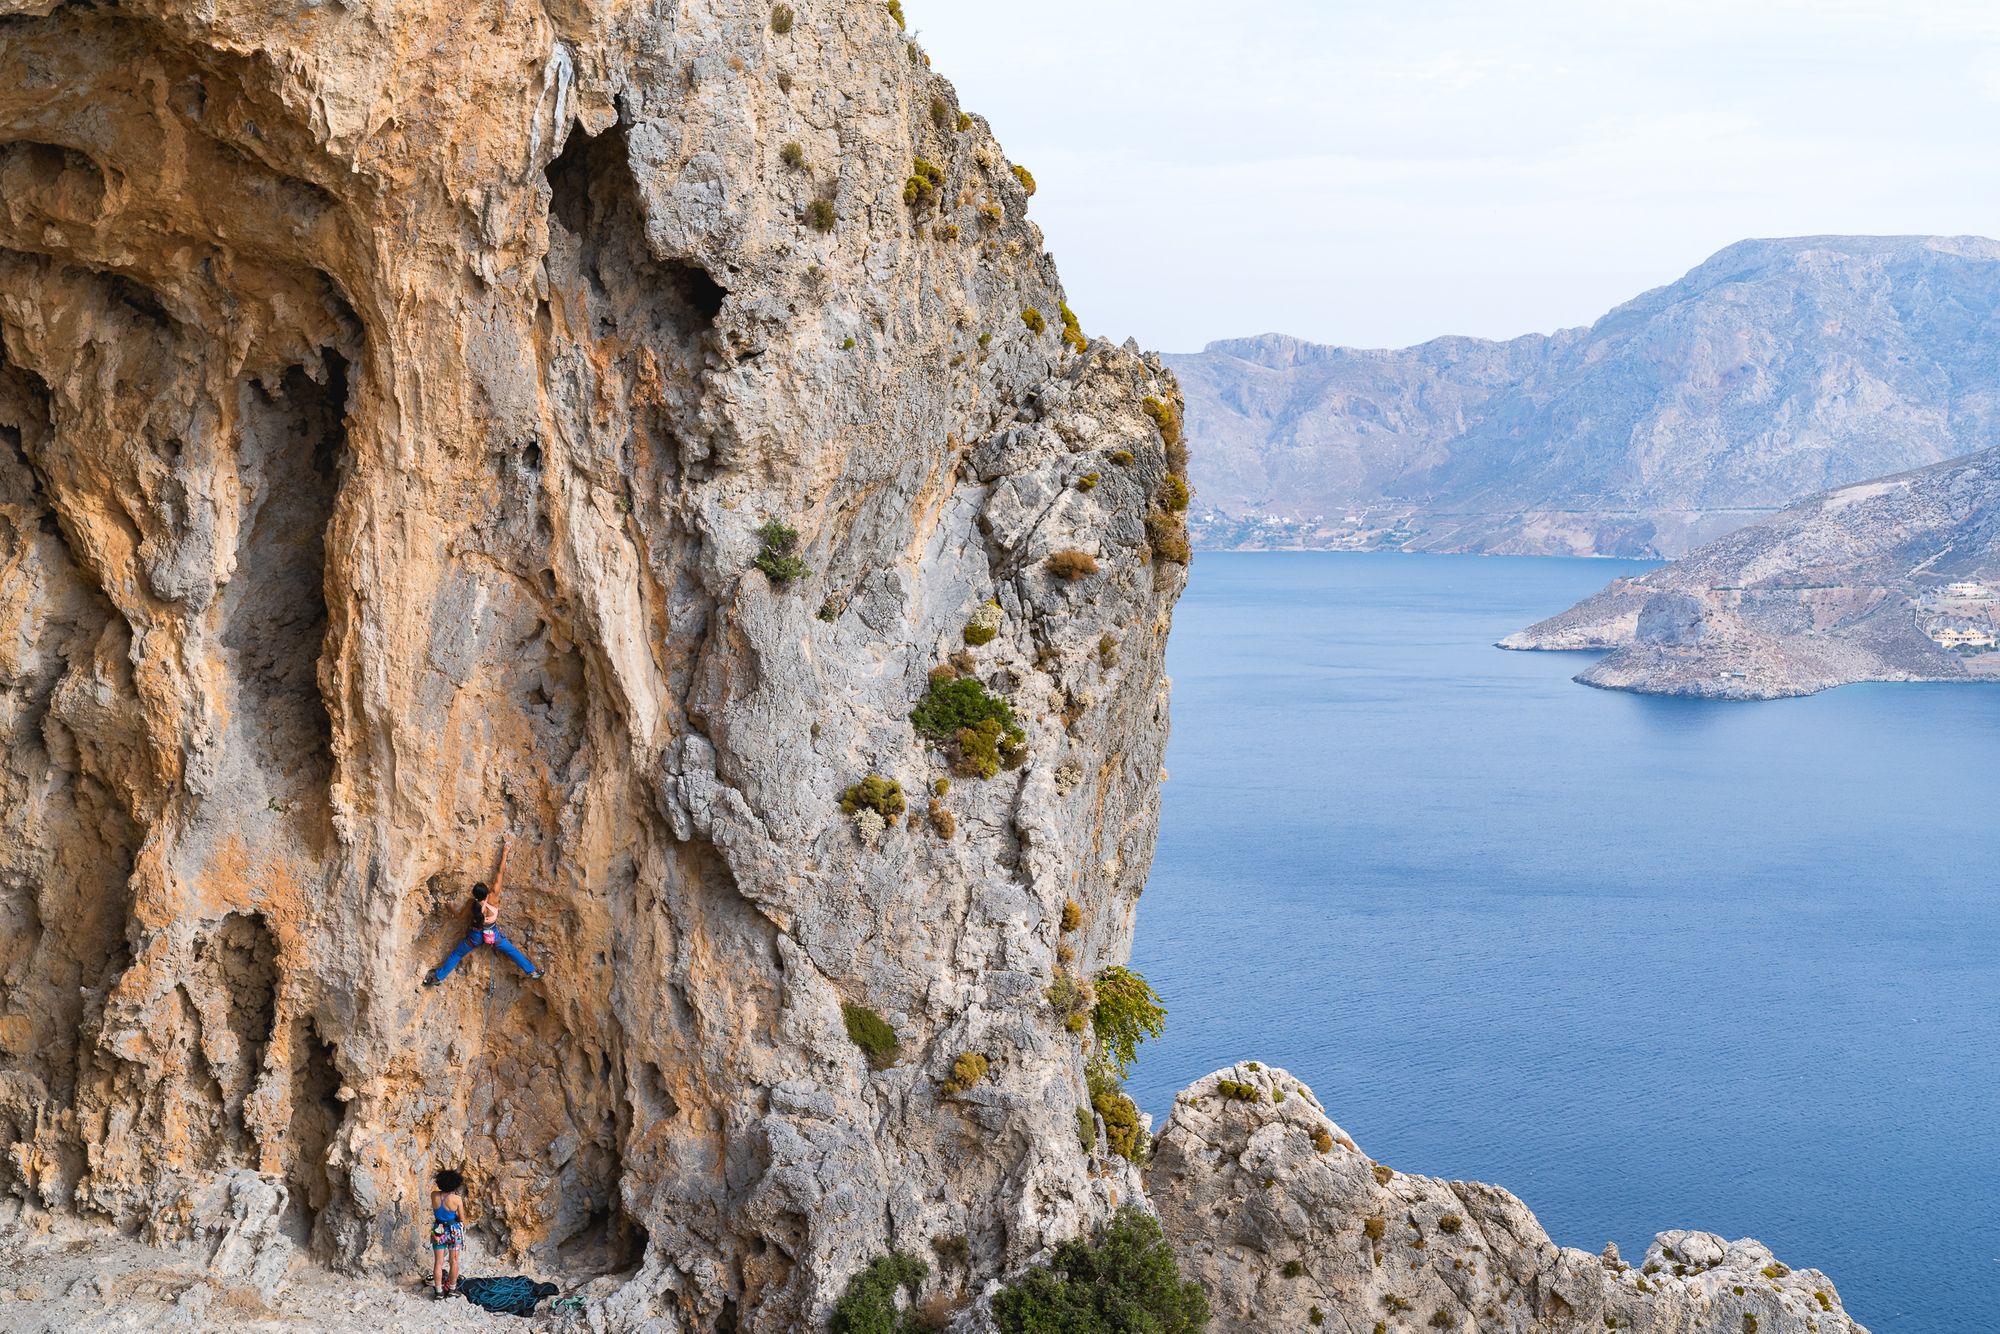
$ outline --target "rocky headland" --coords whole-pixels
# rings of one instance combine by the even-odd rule
[[[1618,580],[1577,606],[1500,641],[1506,649],[1611,651],[1576,677],[1585,684],[1651,693],[1762,700],[1806,694],[1852,682],[2000,682],[2000,450],[1986,453],[1825,493],[1643,576]]]
[[[11,1328],[434,1328],[462,1322],[414,1305],[434,1166],[464,1166],[474,1258],[559,1279],[585,1306],[559,1319],[598,1331],[789,1331],[819,1328],[876,1262],[896,1255],[927,1327],[990,1328],[997,1288],[1146,1198],[1146,1129],[1105,1064],[1105,1024],[1154,848],[1168,711],[1163,649],[1189,557],[1180,390],[1156,357],[1085,336],[1028,212],[1034,188],[908,34],[900,3],[696,0],[677,6],[0,0],[0,755],[0,1322]],[[1219,1329],[1271,1329],[1207,1257],[1235,1243],[1228,1218],[1180,1206],[1181,1117],[1151,1167],[1175,1250],[1215,1289]],[[509,840],[505,927],[544,971],[531,979],[485,950],[432,990],[418,981],[465,932],[469,889]],[[1370,1289],[1329,1287],[1322,1315],[1349,1329],[1405,1328]],[[1538,1232],[1485,1232],[1499,1273],[1541,1264]]]
[[[1249,1062],[1205,1077],[1179,1095],[1145,1177],[1170,1234],[1180,1237],[1184,1264],[1205,1283],[1222,1329],[1382,1334],[1386,1331],[1456,1330],[1495,1334],[1617,1330],[1656,1334],[1866,1334],[1846,1315],[1832,1281],[1816,1271],[1790,1269],[1759,1243],[1682,1230],[1659,1233],[1643,1257],[1628,1265],[1610,1245],[1599,1256],[1554,1245],[1523,1203],[1499,1187],[1410,1175],[1372,1160],[1331,1120],[1310,1088],[1286,1071]]]
[[[1741,242],[1720,252],[1674,283],[1639,296],[1587,327],[1499,342],[1452,336],[1398,351],[1325,347],[1278,335],[1213,343],[1203,353],[1166,358],[1186,390],[1189,425],[1203,444],[1194,469],[1197,545],[1234,549],[1305,548],[1673,558],[1824,489],[1948,460],[1992,445],[2000,415],[1991,350],[2000,327],[2000,243],[1976,238],[1825,236]]]

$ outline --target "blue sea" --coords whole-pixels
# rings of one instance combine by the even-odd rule
[[[1408,1172],[1502,1183],[1528,1202],[1556,1241],[1595,1252],[1612,1239],[1634,1260],[1656,1231],[1679,1226],[1763,1239],[1790,1265],[1825,1269],[1855,1316],[1880,1334],[1989,1334],[2000,1327],[2000,687],[1857,685],[1805,699],[1747,705],[1641,697],[1572,684],[1587,655],[1506,653],[1491,643],[1642,566],[1624,562],[1388,555],[1202,553],[1168,650],[1174,714],[1159,856],[1140,913],[1134,960],[1169,1004],[1168,1034],[1145,1049],[1132,1092],[1159,1119],[1185,1083],[1240,1058],[1281,1065],[1302,1078],[1368,1154]]]

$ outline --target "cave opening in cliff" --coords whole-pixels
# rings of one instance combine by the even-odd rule
[[[626,125],[621,121],[595,137],[575,128],[560,155],[546,168],[552,225],[560,226],[579,245],[579,270],[600,300],[594,326],[600,336],[615,333],[652,340],[666,334],[685,344],[710,334],[730,293],[705,266],[686,257],[658,257],[647,243],[643,197],[634,174]]]
[[[290,1115],[287,1129],[286,1174],[295,1212],[296,1241],[311,1242],[327,1209],[343,1196],[343,1188],[329,1161],[346,1112],[338,1096],[342,1084],[335,1047],[322,1037],[316,1024],[311,1018],[298,1019],[293,1036],[289,1095]]]
[[[325,540],[336,502],[346,448],[347,362],[328,351],[322,382],[298,366],[288,370],[274,391],[252,382],[243,389],[239,458],[250,510],[241,526],[236,569],[224,593],[222,638],[236,686],[229,765],[245,775],[253,771],[271,792],[270,810],[297,815],[324,846],[326,793],[332,776],[332,725],[317,680],[327,627]]]
[[[647,1230],[615,1199],[590,1211],[581,1225],[557,1243],[557,1255],[564,1267],[571,1272],[598,1274],[619,1274],[631,1272],[642,1263],[649,1241]],[[610,1185],[614,1198],[618,1188],[615,1177]]]
[[[229,1156],[244,1164],[256,1161],[245,1107],[260,1077],[275,1030],[278,974],[276,941],[263,914],[234,912],[226,915],[215,929],[194,942],[192,973],[185,988],[189,1023],[204,1030],[217,1012],[233,1041],[233,1053],[213,1040],[217,1035],[209,1029],[195,1048],[212,1078],[211,1094],[223,1116]]]

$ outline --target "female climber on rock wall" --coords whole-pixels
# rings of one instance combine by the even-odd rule
[[[452,1295],[457,1289],[460,1253],[463,1245],[462,1198],[462,1174],[456,1170],[444,1169],[436,1173],[431,1199],[433,1214],[431,1237],[434,1268],[434,1295],[439,1298]],[[449,1280],[445,1277],[449,1256]]]
[[[422,984],[427,987],[437,985],[450,975],[468,952],[482,944],[494,947],[509,958],[531,978],[540,978],[544,973],[496,928],[499,912],[498,900],[503,881],[507,855],[507,842],[502,840],[499,864],[491,889],[484,883],[474,884],[472,891],[474,924],[466,936],[457,943],[440,966],[426,973]]]

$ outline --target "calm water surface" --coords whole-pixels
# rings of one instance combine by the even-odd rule
[[[1855,1316],[1880,1334],[2000,1332],[2000,892],[1996,892],[2000,688],[1860,685],[1793,702],[1725,705],[1598,692],[1569,682],[1584,657],[1499,652],[1490,643],[1639,566],[1615,562],[1314,554],[1201,554],[1170,647],[1175,716],[1160,852],[1140,918],[1135,960],[1169,1002],[1168,1036],[1148,1048],[1132,1086],[1143,1107],[1163,1118],[1176,1088],[1235,1059],[1261,1059],[1299,1074],[1371,1156],[1414,1172],[1503,1183],[1525,1199],[1557,1241],[1595,1251],[1609,1238],[1634,1259],[1655,1231],[1679,1225],[1766,1240],[1788,1264],[1827,1270]]]

